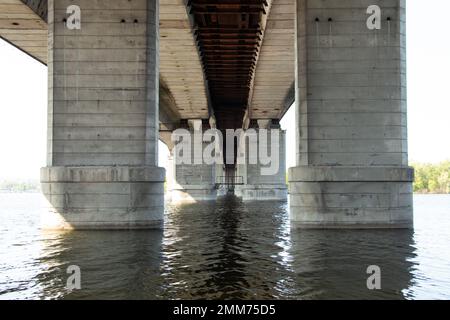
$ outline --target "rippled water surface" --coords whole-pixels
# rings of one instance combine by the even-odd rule
[[[160,231],[101,231],[58,233],[44,233],[39,230],[39,210],[41,198],[40,194],[0,194],[0,299],[274,299],[380,299],[450,299],[450,196],[415,196],[415,231],[398,230],[358,231],[345,230],[323,231],[290,231],[288,203],[266,202],[243,203],[238,199],[231,197],[212,202],[179,206],[167,206],[165,229]],[[382,271],[382,291],[369,291],[366,286],[366,268],[370,265],[379,265]],[[66,270],[69,265],[79,265],[82,273],[82,290],[70,292],[65,288],[67,277]]]

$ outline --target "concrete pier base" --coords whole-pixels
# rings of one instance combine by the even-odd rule
[[[303,167],[290,168],[289,175],[290,208],[292,227],[297,228],[350,228],[354,229],[361,228],[413,228],[412,186],[413,176],[413,169],[406,167]]]
[[[165,169],[157,167],[48,167],[41,170],[42,189],[49,206],[42,216],[42,229],[75,230],[99,229],[144,229],[161,228],[163,224],[164,204],[164,183]]]
[[[215,166],[209,165],[176,165],[174,161],[169,161],[169,166],[167,180],[167,200],[176,203],[192,202],[216,200],[217,196],[217,190],[215,184]]]
[[[216,181],[216,174],[217,166],[214,164],[206,164],[203,160],[203,154],[207,144],[202,139],[204,130],[208,127],[202,119],[192,119],[188,121],[189,129],[181,139],[182,143],[178,148],[174,147],[169,156],[167,182],[167,199],[171,202],[178,203],[216,200],[217,196]],[[190,159],[181,159],[186,156]]]
[[[187,186],[182,186],[174,187],[169,191],[170,193],[169,197],[170,201],[175,203],[180,202],[184,202],[188,203],[189,202],[208,201],[217,199],[217,191],[214,185],[191,185]]]
[[[236,186],[235,191],[235,195],[245,201],[263,200],[278,201],[285,201],[287,198],[287,188],[286,184],[277,184],[273,185],[264,184],[260,185],[250,185]]]
[[[260,141],[253,143],[259,148],[250,152],[250,140],[244,141],[239,150],[245,154],[245,163],[237,165],[237,176],[242,179],[243,184],[235,186],[235,195],[245,201],[253,201],[257,200],[266,201],[287,201],[286,170],[286,132],[280,129],[278,125],[272,125],[272,121],[265,121],[266,125],[259,128],[268,129],[268,150],[271,142],[270,136],[276,131],[279,137],[278,144],[275,149],[278,154],[274,159],[277,164],[276,171],[272,174],[268,175],[264,175],[262,169],[267,166],[261,164],[257,159],[260,147]]]
[[[169,172],[174,172],[167,176],[167,199],[171,202],[178,203],[180,202],[185,203],[203,201],[216,200],[217,196],[217,191],[214,181],[215,177],[214,166],[208,165],[175,165],[173,161],[170,164]]]

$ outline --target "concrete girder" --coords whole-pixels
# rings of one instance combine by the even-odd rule
[[[11,44],[44,64],[47,62],[47,48],[48,44],[47,29],[48,29],[46,20],[47,12],[47,1],[0,0],[0,37]]]
[[[267,20],[263,41],[256,68],[253,86],[252,94],[250,98],[248,114],[250,119],[280,119],[292,104],[295,96],[294,94],[295,62],[295,0],[277,0],[272,3]]]

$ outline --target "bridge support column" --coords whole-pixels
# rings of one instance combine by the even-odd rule
[[[245,164],[237,164],[237,175],[235,191],[236,196],[241,197],[244,201],[261,200],[287,200],[286,170],[286,132],[280,129],[279,125],[273,126],[270,120],[269,121],[259,121],[259,129],[253,129],[259,135],[261,129],[267,129],[267,155],[270,155],[273,161],[272,165],[276,166],[274,172],[268,173],[264,173],[263,168],[270,166],[262,164],[260,156],[261,140],[253,142],[249,134],[245,141],[240,145],[239,152],[245,153]],[[271,155],[271,140],[273,134],[278,135],[278,147],[274,148],[278,154],[277,156]],[[249,143],[256,143],[256,148],[252,149]],[[241,179],[243,183],[240,186]]]
[[[157,167],[158,152],[159,76],[159,50],[158,46],[159,10],[158,1],[134,0],[123,11],[111,9],[110,2],[76,1],[81,10],[81,29],[68,28],[67,2],[48,0],[49,26],[49,53],[48,166],[41,171],[42,188],[48,202],[49,209],[43,217],[43,227],[50,229],[121,229],[162,227],[164,207],[164,169]]]
[[[297,7],[296,36],[296,82],[297,166],[289,171],[291,218],[293,227],[318,228],[406,228],[412,227],[412,191],[413,169],[408,167],[407,151],[405,33],[405,1],[399,0],[375,1],[381,8],[381,29],[369,29],[368,25],[374,21],[367,12],[367,4],[358,0],[343,1],[339,7],[316,0],[296,0]]]
[[[218,197],[215,183],[216,175],[216,164],[206,164],[203,160],[203,154],[206,143],[202,142],[203,124],[202,120],[189,120],[190,131],[190,136],[191,148],[186,148],[182,153],[190,149],[190,155],[182,155],[172,151],[173,160],[169,171],[174,172],[171,176],[171,181],[168,181],[168,185],[169,199],[173,202],[192,202],[214,200]],[[181,160],[181,155],[186,161]]]

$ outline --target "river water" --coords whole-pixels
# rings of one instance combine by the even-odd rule
[[[41,232],[39,226],[41,194],[7,194],[0,194],[0,299],[450,299],[450,196],[436,195],[415,195],[415,230],[374,230],[370,231],[342,230],[290,230],[288,204],[280,202],[262,202],[244,203],[233,197],[221,199],[216,202],[167,207],[165,229],[160,231],[113,231]],[[67,269],[71,264],[81,267],[82,290],[66,290]],[[381,269],[381,290],[368,291],[366,270],[369,265],[378,265]]]

